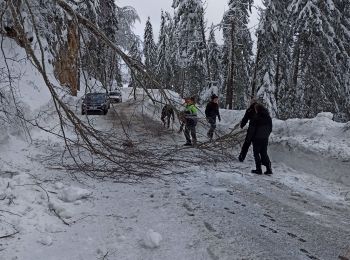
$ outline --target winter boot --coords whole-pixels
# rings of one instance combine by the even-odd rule
[[[183,145],[186,146],[192,146],[192,143],[188,142],[187,142]]]
[[[196,146],[197,145],[197,141],[198,140],[194,139],[192,141],[193,146]]]
[[[262,175],[262,170],[260,169],[257,169],[250,171],[255,174]]]
[[[243,162],[244,160],[243,155],[241,153],[238,158],[239,162]]]
[[[266,165],[266,172],[264,172],[264,174],[269,175],[273,174],[272,173],[271,162],[267,162],[269,163]]]
[[[212,141],[213,137],[213,133],[209,131],[208,130],[207,136],[210,142]]]
[[[269,167],[266,167],[266,171],[263,173],[266,175],[272,175],[273,173],[271,168],[271,164]]]

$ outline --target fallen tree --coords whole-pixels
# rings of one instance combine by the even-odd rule
[[[29,0],[20,1],[12,0],[6,0],[4,10],[0,17],[2,21],[9,17],[12,21],[10,25],[0,28],[1,38],[12,38],[18,46],[24,49],[29,59],[40,73],[46,85],[50,92],[55,110],[59,123],[55,129],[47,128],[40,123],[40,118],[27,118],[21,113],[16,114],[23,122],[34,127],[38,127],[59,137],[64,141],[64,146],[53,149],[51,154],[42,158],[44,160],[53,164],[60,163],[72,171],[84,171],[95,177],[115,176],[117,175],[126,177],[135,176],[140,177],[149,176],[155,176],[159,171],[173,165],[184,165],[193,163],[226,161],[223,157],[231,156],[230,149],[238,144],[242,139],[242,132],[236,129],[230,134],[218,138],[215,143],[205,143],[199,146],[197,158],[185,160],[181,155],[183,148],[169,148],[151,145],[154,140],[140,144],[128,134],[129,129],[125,121],[119,118],[117,113],[115,120],[119,120],[124,132],[123,136],[112,134],[106,131],[99,130],[88,120],[82,120],[66,101],[67,91],[51,76],[52,72],[51,55],[48,50],[53,43],[43,36],[48,28],[43,27],[40,22],[47,24],[53,19],[57,19],[61,22],[60,18],[52,18],[49,12],[41,13],[36,4]],[[113,42],[92,22],[77,12],[77,3],[73,1],[54,0],[47,3],[49,9],[59,17],[64,17],[77,27],[83,44],[86,40],[84,36],[89,35],[101,41],[118,55],[136,77],[147,98],[155,104],[160,105],[164,103],[171,104],[178,113],[178,105],[170,98],[168,94],[144,64],[132,58]],[[146,86],[145,82],[151,82],[158,90],[162,97],[162,101],[158,100]],[[28,27],[33,31],[33,35],[28,38]],[[55,35],[57,42],[61,40],[60,35]],[[83,73],[86,84],[88,80]],[[38,46],[37,50],[34,46]]]

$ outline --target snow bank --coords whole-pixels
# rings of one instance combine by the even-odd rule
[[[0,92],[3,98],[2,97],[0,105],[2,108],[0,114],[0,145],[6,143],[14,135],[16,139],[19,136],[24,136],[25,132],[23,126],[23,122],[19,119],[18,115],[22,116],[28,119],[36,118],[39,109],[50,101],[51,96],[40,74],[30,61],[27,58],[25,51],[17,46],[17,44],[12,40],[5,38],[2,44],[3,44],[4,53],[0,53]],[[9,72],[11,77],[11,84],[8,83]]]
[[[320,113],[315,118],[309,119],[290,119],[285,121],[277,120],[273,121],[274,125],[273,129],[272,142],[282,144],[292,149],[298,149],[307,152],[311,152],[328,157],[332,157],[346,161],[349,161],[350,157],[350,132],[349,123],[343,123],[333,122],[333,113]]]

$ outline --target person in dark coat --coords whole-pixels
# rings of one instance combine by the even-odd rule
[[[168,104],[166,104],[163,108],[161,114],[161,120],[163,123],[165,127],[169,128],[170,127],[170,123],[171,117],[174,123],[175,117],[175,115],[174,110],[172,106]]]
[[[218,101],[218,96],[214,94],[211,96],[211,100],[207,105],[205,111],[206,118],[209,124],[210,124],[210,128],[208,132],[207,133],[208,138],[211,140],[212,140],[214,132],[216,128],[216,119],[217,117],[220,123],[221,119],[221,118],[219,110]]]
[[[262,170],[261,166],[264,165],[266,168],[266,172],[263,173],[271,176],[272,172],[271,163],[267,151],[269,137],[272,131],[272,120],[267,109],[261,104],[255,104],[254,108],[256,114],[251,121],[251,125],[253,149],[256,168],[255,170],[252,170],[252,173],[258,174],[262,174]]]
[[[244,116],[242,120],[241,121],[240,126],[243,130],[244,126],[248,123],[249,120],[249,124],[246,136],[238,159],[239,159],[240,162],[243,162],[245,159],[252,141],[252,131],[251,122],[256,113],[255,114],[255,110],[254,106],[259,103],[254,99],[252,99],[249,107],[246,111]]]

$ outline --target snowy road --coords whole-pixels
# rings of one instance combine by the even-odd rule
[[[337,259],[339,255],[344,254],[350,245],[350,203],[344,200],[344,193],[350,191],[350,187],[334,180],[315,175],[316,167],[325,167],[316,165],[308,172],[307,159],[299,158],[289,164],[287,158],[292,156],[278,146],[271,146],[271,154],[281,162],[274,162],[274,175],[270,177],[249,174],[254,161],[250,153],[245,163],[239,163],[233,160],[230,165],[223,163],[212,165],[205,164],[189,166],[183,170],[186,174],[173,176],[168,174],[161,180],[150,179],[137,183],[120,183],[109,180],[93,180],[81,174],[77,176],[79,181],[70,178],[64,171],[46,168],[35,160],[29,159],[45,151],[43,148],[44,140],[39,140],[28,147],[10,149],[1,157],[3,165],[9,165],[15,173],[13,177],[3,172],[0,178],[5,189],[8,182],[14,197],[11,205],[1,204],[1,209],[19,213],[21,217],[0,212],[11,225],[18,228],[19,233],[12,237],[0,240],[0,259],[141,259],[329,259]],[[164,143],[169,146],[183,141],[183,136],[162,128],[160,124],[138,114],[131,102],[115,105],[115,112],[111,111],[107,117],[96,117],[97,122],[104,122],[103,126],[119,131],[122,125],[127,126],[130,119],[138,123],[127,130],[128,134],[138,139],[141,144],[145,142],[160,146]],[[40,180],[40,185],[49,192],[50,200],[57,204],[56,209],[62,209],[70,226],[65,225],[48,210],[46,197],[38,186],[29,186],[33,181],[33,175]],[[93,195],[68,202],[62,202],[62,190],[69,186],[83,188]],[[159,248],[151,249],[145,245],[144,237],[150,228],[162,236]],[[346,162],[337,162],[340,168],[346,168]],[[116,120],[116,112],[122,120],[123,124]],[[22,160],[13,160],[14,156],[23,156]],[[193,149],[194,157],[197,150]]]

